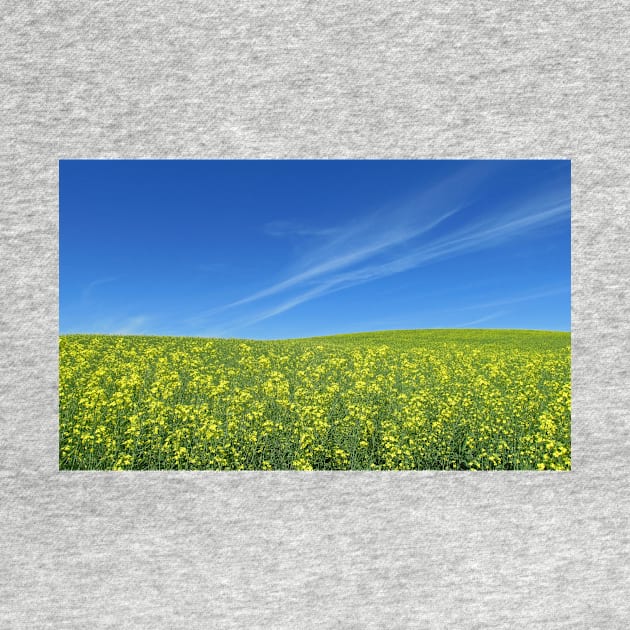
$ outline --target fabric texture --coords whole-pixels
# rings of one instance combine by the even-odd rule
[[[5,2],[1,30],[1,309],[0,410],[1,423],[0,627],[5,628],[572,628],[627,628],[630,624],[627,466],[630,443],[627,216],[629,187],[628,4],[621,2],[452,3],[399,1],[377,2],[137,2]],[[125,158],[568,158],[572,160],[573,471],[569,472],[197,473],[59,473],[57,456],[58,264],[58,160],[62,158]]]

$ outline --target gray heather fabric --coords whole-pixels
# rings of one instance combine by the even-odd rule
[[[627,213],[629,172],[628,5],[622,2],[455,3],[398,1],[376,2],[165,2],[5,2],[2,11],[1,170],[1,413],[0,628],[629,628],[628,571],[629,334]],[[573,159],[573,472],[567,473],[64,473],[57,472],[58,159],[70,157],[245,158],[555,157]]]

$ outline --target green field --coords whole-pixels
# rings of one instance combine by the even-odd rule
[[[401,470],[446,469],[569,470],[571,466],[571,333],[515,330],[436,330],[432,329],[365,333],[280,341],[96,335],[65,335],[60,337],[59,469],[145,470],[166,469],[201,470]]]

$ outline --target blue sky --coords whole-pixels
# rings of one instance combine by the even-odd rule
[[[61,160],[60,165],[60,332],[214,336],[271,339],[390,329],[435,328],[506,328],[570,330],[570,162],[566,160],[419,161],[411,160],[156,160]]]

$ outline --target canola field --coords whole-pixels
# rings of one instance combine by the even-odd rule
[[[59,402],[59,468],[65,470],[497,470],[569,470],[571,466],[571,333],[493,330],[420,330],[371,333],[279,341],[96,335],[66,335],[60,337]]]

